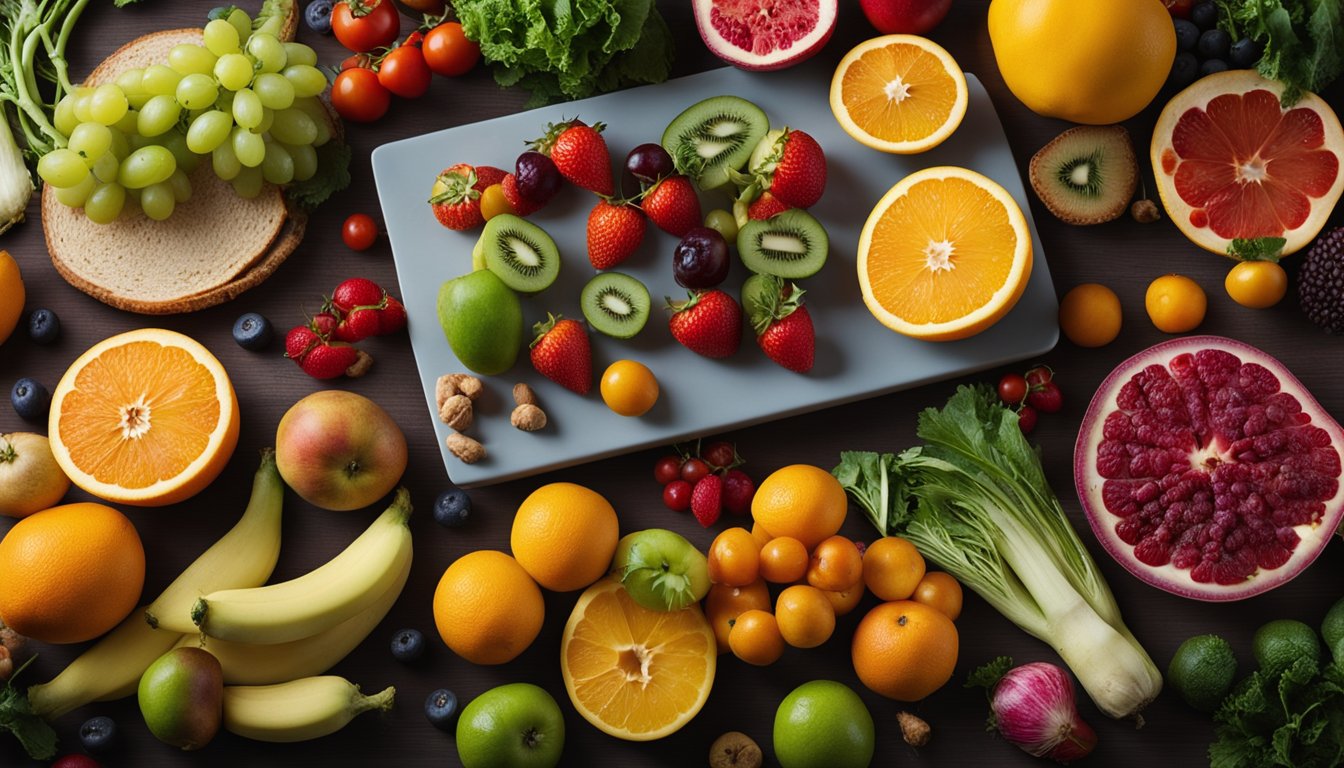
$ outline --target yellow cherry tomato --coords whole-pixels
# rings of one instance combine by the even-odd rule
[[[1120,332],[1122,321],[1121,303],[1114,291],[1103,285],[1092,283],[1085,283],[1072,288],[1061,300],[1059,311],[1059,322],[1061,330],[1070,341],[1079,347],[1092,348],[1104,346],[1114,340]]]
[[[1202,288],[1192,279],[1182,275],[1170,274],[1155,279],[1148,287],[1145,297],[1145,309],[1156,328],[1167,333],[1184,333],[1198,327],[1203,320],[1207,309],[1207,298]]]
[[[500,214],[507,213],[512,214],[516,213],[510,204],[505,195],[501,184],[494,184],[487,187],[481,194],[480,207],[483,218],[487,221]]]
[[[655,404],[659,395],[659,388],[656,378],[649,368],[636,361],[630,360],[620,360],[611,364],[602,376],[600,387],[602,398],[609,408],[620,415],[636,417],[644,414]]]
[[[1285,271],[1278,263],[1267,261],[1243,261],[1235,265],[1229,272],[1225,280],[1225,289],[1233,300],[1244,307],[1262,309],[1274,306],[1283,298],[1287,291],[1288,279]]]

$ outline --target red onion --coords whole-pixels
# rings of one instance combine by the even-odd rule
[[[992,689],[991,702],[995,725],[1004,739],[1016,745],[1033,756],[1050,758],[1065,763],[1084,757],[1095,748],[1097,737],[1092,728],[1082,720],[1076,708],[1074,689],[1068,673],[1053,664],[1037,662],[1016,667],[1008,671]]]

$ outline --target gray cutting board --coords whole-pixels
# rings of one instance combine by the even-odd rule
[[[968,74],[969,107],[961,126],[945,144],[919,156],[888,155],[859,145],[839,128],[828,107],[830,69],[806,65],[775,73],[750,73],[730,68],[457,127],[383,145],[373,152],[372,164],[409,322],[409,331],[427,403],[450,479],[463,487],[496,483],[614,455],[874,396],[1043,354],[1058,341],[1057,303],[1025,191],[997,115],[980,81]],[[436,298],[440,283],[471,270],[470,252],[479,232],[457,233],[439,226],[425,201],[437,171],[460,162],[511,169],[524,141],[540,135],[548,122],[580,117],[589,123],[602,120],[615,169],[636,144],[658,141],[671,118],[700,99],[724,93],[744,96],[764,109],[775,126],[788,125],[811,133],[826,151],[829,173],[826,193],[811,211],[827,228],[832,250],[823,271],[802,283],[818,335],[815,369],[804,376],[782,369],[765,357],[747,330],[737,355],[722,361],[699,357],[671,339],[662,297],[685,298],[686,292],[673,281],[670,264],[676,239],[650,225],[641,249],[618,270],[634,275],[648,286],[655,305],[643,333],[626,342],[593,333],[594,388],[582,398],[534,372],[524,348],[511,372],[485,379],[487,393],[478,404],[471,434],[485,445],[488,458],[469,466],[448,453],[443,442],[452,431],[437,418],[433,389],[440,374],[467,370],[455,359],[436,318]],[[941,343],[912,340],[886,329],[871,316],[861,298],[855,270],[857,238],[869,212],[881,195],[909,172],[936,165],[962,165],[1002,183],[1019,204],[1031,228],[1035,257],[1030,283],[1015,309],[994,327],[969,340]],[[529,217],[553,236],[564,258],[560,276],[551,288],[522,302],[526,324],[545,319],[548,311],[580,319],[579,291],[594,273],[585,254],[585,223],[595,197],[569,185],[545,209]],[[653,409],[641,418],[620,417],[605,406],[596,386],[607,365],[625,357],[648,365],[660,381],[661,395]],[[541,432],[525,433],[510,426],[511,388],[519,380],[532,385],[551,423]],[[737,297],[746,272],[737,261],[723,288]],[[703,210],[729,206],[725,192],[703,194]]]

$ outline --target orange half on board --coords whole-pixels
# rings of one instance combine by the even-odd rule
[[[102,499],[131,505],[154,506],[176,503],[201,491],[223,470],[236,446],[240,427],[237,399],[225,369],[213,355],[195,340],[176,332],[160,329],[140,329],[114,336],[94,345],[72,364],[54,390],[49,420],[49,435],[53,456],[75,485]]]
[[[926,38],[913,35],[887,35],[862,42],[843,57],[833,76],[830,91],[831,110],[842,129],[862,144],[888,153],[909,154],[926,151],[945,141],[962,122],[968,103],[968,93],[965,77],[960,67],[946,50]]]
[[[987,329],[1010,311],[1024,291],[1032,266],[1032,242],[1023,212],[1003,187],[978,173],[962,168],[946,166],[920,170],[902,179],[881,198],[866,221],[858,244],[857,272],[864,300],[872,314],[886,327],[910,337],[940,341],[966,338]]]

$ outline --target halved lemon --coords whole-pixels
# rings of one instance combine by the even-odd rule
[[[633,741],[655,740],[672,734],[694,718],[708,698],[716,672],[717,650],[714,632],[697,605],[673,612],[650,611],[635,603],[621,584],[606,578],[583,592],[565,626],[561,651],[561,670],[569,696],[578,712],[595,727],[612,736]]]
[[[896,183],[875,206],[861,231],[856,268],[864,300],[875,317],[888,328],[911,337],[939,341],[966,338],[987,329],[1009,312],[1023,293],[1032,268],[1032,243],[1027,223],[1018,205],[1003,187],[979,173],[959,167],[944,166],[919,170]]]
[[[968,92],[965,77],[959,65],[944,48],[921,36],[899,34],[877,37],[861,43],[846,54],[835,71],[830,88],[830,107],[840,126],[854,139],[867,146],[889,153],[910,154],[929,150],[946,140],[962,122],[968,103]]]
[[[54,391],[49,419],[49,437],[54,458],[76,486],[102,499],[131,505],[154,506],[176,503],[201,491],[222,471],[237,444],[239,429],[238,401],[225,369],[207,349],[190,337],[165,329],[140,329],[114,336],[94,345],[69,367]]]

